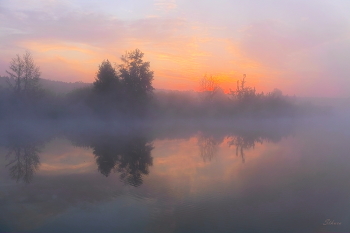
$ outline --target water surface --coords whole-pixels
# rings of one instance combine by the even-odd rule
[[[109,127],[105,130],[88,129],[49,133],[20,131],[1,134],[0,181],[0,232],[341,232],[350,231],[350,154],[350,128],[344,119],[330,117],[301,120],[281,120],[247,121],[229,124],[219,123],[197,125],[190,123],[165,124],[157,127],[136,127],[129,132]]]

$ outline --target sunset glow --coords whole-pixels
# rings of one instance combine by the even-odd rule
[[[17,0],[3,0],[0,5],[0,75],[5,76],[10,60],[17,54],[21,54],[27,49],[31,51],[42,72],[42,78],[70,82],[93,82],[99,65],[105,59],[118,63],[121,57],[126,51],[138,48],[145,54],[145,60],[150,62],[154,75],[153,85],[157,89],[199,90],[199,79],[207,74],[219,77],[221,87],[227,92],[236,87],[236,82],[246,73],[248,86],[255,86],[258,92],[267,92],[277,88],[287,95],[337,97],[349,97],[350,91],[349,66],[347,62],[350,57],[349,17],[350,3],[341,0],[329,1],[269,1],[268,3],[254,0],[243,2],[221,0],[217,1],[151,0],[111,1],[55,1],[33,0],[24,2]]]

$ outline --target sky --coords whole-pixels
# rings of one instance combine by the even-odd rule
[[[205,75],[216,76],[225,92],[236,89],[236,82],[246,74],[247,85],[256,87],[257,92],[267,92],[277,88],[287,95],[327,97],[350,97],[350,21],[350,1],[344,0],[263,0],[248,0],[244,1],[230,0],[117,0],[113,1],[105,0],[96,1],[88,0],[0,0],[0,75],[4,76],[12,58],[29,50],[42,73],[41,78],[70,82],[93,82],[100,63],[105,59],[118,64],[122,55],[126,52],[138,48],[144,53],[144,60],[149,62],[154,74],[153,86],[158,89],[199,90],[199,80]]]

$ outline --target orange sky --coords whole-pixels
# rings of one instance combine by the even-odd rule
[[[31,0],[24,3],[18,0],[3,0],[0,9],[0,75],[4,75],[11,58],[29,49],[42,72],[42,78],[71,82],[93,82],[99,64],[105,59],[118,63],[125,51],[138,48],[145,53],[145,61],[150,61],[154,76],[153,87],[164,89],[199,90],[199,81],[205,74],[217,76],[224,90],[234,89],[237,80],[242,78],[243,74],[247,75],[247,85],[256,87],[257,91],[271,91],[275,88],[281,89],[285,94],[303,96],[349,97],[350,91],[350,66],[346,63],[350,58],[350,18],[347,13],[350,9],[350,4],[337,0],[331,3],[324,1],[275,1],[264,3],[254,0],[243,3],[238,3],[222,0],[215,2],[204,0],[185,1],[181,0],[135,0],[110,2],[106,0],[100,2],[75,0],[71,1],[57,1]]]

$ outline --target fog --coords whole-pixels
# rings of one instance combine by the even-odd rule
[[[10,177],[14,183],[31,185],[33,186],[20,186],[22,191],[18,192],[12,187],[1,197],[7,201],[0,216],[8,222],[2,226],[14,224],[14,215],[18,216],[16,228],[7,228],[25,231],[38,228],[47,231],[54,231],[50,224],[58,224],[55,229],[62,229],[61,224],[88,232],[95,228],[96,224],[79,225],[75,219],[88,217],[99,205],[98,213],[114,213],[115,209],[123,209],[122,217],[135,221],[132,226],[126,226],[106,216],[101,221],[107,224],[114,222],[116,228],[137,232],[143,227],[141,219],[145,219],[147,215],[144,211],[153,203],[149,200],[157,200],[155,208],[160,212],[149,227],[157,233],[169,228],[163,223],[169,221],[176,221],[178,225],[170,226],[175,229],[193,227],[204,230],[216,228],[211,223],[213,215],[221,221],[219,232],[224,232],[228,229],[266,229],[265,223],[273,223],[277,218],[281,223],[274,226],[272,232],[289,229],[300,231],[307,228],[311,231],[324,221],[329,215],[339,217],[345,228],[344,217],[345,209],[339,208],[348,201],[346,181],[339,172],[347,172],[346,165],[348,149],[349,129],[347,118],[335,111],[330,114],[299,117],[278,117],[223,119],[217,120],[210,118],[182,118],[134,119],[127,121],[106,120],[88,116],[80,120],[76,118],[33,120],[10,120],[2,124],[0,147],[5,159],[3,177]],[[160,141],[189,140],[196,137],[197,156],[206,164],[214,164],[219,157],[224,144],[231,148],[240,163],[245,165],[245,169],[239,173],[241,182],[245,182],[244,190],[233,198],[230,193],[223,193],[216,199],[203,196],[193,204],[189,198],[178,202],[168,187],[177,184],[169,183],[156,172],[158,164],[154,164],[154,154]],[[96,170],[99,176],[91,174],[59,175],[46,176],[37,174],[40,170],[42,153],[48,143],[54,142],[59,138],[64,138],[76,147],[89,149],[93,155]],[[307,158],[303,158],[295,152],[287,154],[281,152],[272,158],[267,155],[259,159],[257,164],[251,158],[253,149],[262,145],[274,145],[287,142],[291,145],[287,148],[300,148]],[[309,198],[319,192],[318,183],[312,182],[323,178],[316,175],[325,173],[331,189],[322,188],[323,195],[316,199]],[[239,187],[235,180],[223,187],[224,183],[213,182],[206,184],[214,189],[235,190]],[[35,202],[34,206],[44,217],[40,217],[27,207],[18,212],[22,202],[15,202],[13,198],[27,202]],[[295,175],[291,168],[295,166],[300,174],[296,186],[288,185],[284,179],[295,180]],[[297,225],[288,220],[287,215],[300,220],[307,218],[310,223]],[[274,203],[285,206],[278,216],[266,214],[273,210],[279,211]],[[55,218],[55,221],[43,226],[40,222]],[[215,177],[221,170],[216,170],[205,175]],[[301,203],[306,203],[309,210],[306,215]],[[87,213],[82,206],[95,205]],[[138,191],[130,191],[125,187],[137,187]],[[137,213],[131,213],[129,208],[138,209]],[[181,190],[182,195],[191,195],[185,190]],[[239,222],[226,219],[234,216]],[[146,198],[146,204],[136,198]],[[203,195],[219,195],[214,192]],[[295,208],[291,203],[299,203]],[[132,192],[131,198],[125,195]],[[250,210],[256,204],[255,211]],[[168,207],[174,210],[169,212]]]
[[[132,75],[132,68],[120,67],[119,76],[125,75],[123,79],[117,77],[116,71],[107,59],[100,66],[96,81],[91,85],[87,85],[69,92],[56,94],[40,86],[28,84],[29,88],[17,79],[7,78],[9,87],[0,89],[0,128],[0,145],[8,150],[7,155],[9,162],[6,166],[12,178],[18,182],[30,183],[40,166],[40,151],[44,145],[56,138],[67,138],[74,146],[90,148],[94,154],[98,171],[107,178],[113,171],[118,173],[122,181],[133,186],[142,186],[144,176],[148,175],[153,164],[152,150],[154,140],[168,140],[197,138],[200,157],[205,161],[210,161],[215,155],[218,145],[225,141],[234,149],[236,156],[245,162],[245,151],[252,149],[257,144],[268,142],[278,143],[281,139],[290,135],[301,122],[316,122],[348,116],[348,101],[305,99],[283,95],[282,91],[276,89],[268,93],[259,93],[253,88],[246,85],[245,76],[237,84],[237,90],[226,93],[216,84],[213,77],[204,77],[202,81],[202,90],[198,92],[188,91],[154,90],[151,84],[152,71],[147,71],[149,63],[144,63],[146,71],[142,71],[147,78],[137,81]],[[142,57],[137,49],[134,53]]]
[[[350,212],[341,206],[349,201],[348,176],[349,126],[348,121],[350,114],[349,99],[332,99],[302,98],[284,95],[281,90],[275,89],[267,93],[260,92],[246,84],[245,77],[237,83],[237,88],[225,94],[212,76],[203,78],[200,91],[155,90],[152,85],[153,72],[149,70],[149,63],[135,60],[142,58],[140,51],[136,50],[122,57],[123,62],[116,70],[107,59],[101,63],[94,83],[75,88],[59,85],[68,92],[56,93],[39,85],[39,79],[33,79],[29,82],[14,76],[5,78],[7,82],[0,90],[0,136],[1,170],[0,201],[4,206],[0,213],[0,231],[48,232],[63,231],[66,225],[72,231],[97,232],[95,230],[135,232],[145,231],[156,232],[172,231],[177,232],[210,231],[225,232],[235,229],[239,231],[292,232],[319,229],[324,221],[331,218],[344,223],[338,230],[349,229],[345,221]],[[81,219],[92,219],[100,220],[80,225]],[[303,223],[294,225],[294,218]],[[68,151],[56,149],[64,146]],[[311,224],[302,222],[305,217]]]
[[[225,141],[229,147],[233,148],[237,157],[244,163],[246,151],[252,149],[258,144],[269,143],[279,143],[282,139],[293,135],[296,130],[309,122],[316,124],[332,123],[333,128],[336,123],[341,124],[336,116],[316,116],[300,118],[294,118],[283,117],[279,118],[247,119],[243,118],[233,119],[176,119],[172,118],[152,119],[133,119],[128,121],[116,120],[105,121],[100,119],[86,117],[81,119],[73,118],[64,118],[64,120],[52,119],[35,120],[31,119],[15,119],[3,121],[0,134],[0,147],[4,148],[7,162],[6,167],[11,177],[18,182],[30,183],[35,175],[35,171],[40,169],[40,154],[45,145],[58,138],[68,139],[74,146],[91,149],[94,155],[97,169],[101,174],[107,177],[113,172],[118,173],[122,181],[129,185],[136,186],[142,185],[143,176],[149,175],[149,168],[153,166],[152,159],[153,141],[158,140],[189,140],[196,136],[200,157],[205,161],[210,161],[215,155],[217,147]]]

